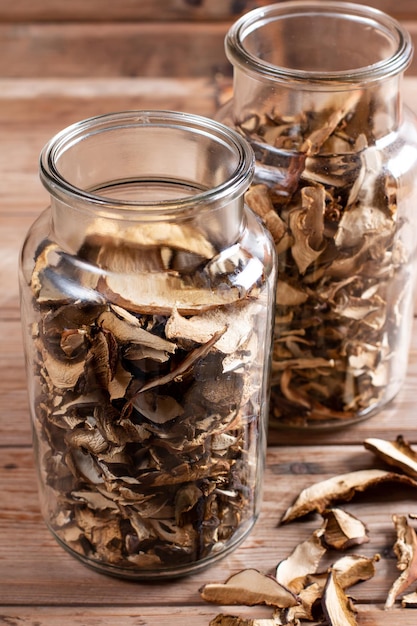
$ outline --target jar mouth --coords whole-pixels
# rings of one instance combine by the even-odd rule
[[[286,81],[287,86],[307,82],[311,85],[343,89],[344,85],[361,84],[387,78],[403,72],[411,62],[413,51],[410,35],[397,21],[378,9],[343,1],[290,0],[250,11],[234,23],[227,34],[225,42],[226,54],[232,64],[259,77],[280,82]]]
[[[250,184],[254,173],[254,156],[251,147],[237,132],[220,123],[201,116],[174,111],[152,110],[138,110],[111,113],[86,119],[63,129],[46,144],[40,155],[40,177],[43,184],[53,197],[84,210],[99,210],[102,215],[107,211],[114,218],[115,211],[126,212],[129,219],[166,215],[188,214],[204,207],[219,206],[242,195]]]

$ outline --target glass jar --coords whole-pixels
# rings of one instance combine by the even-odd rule
[[[22,313],[35,450],[44,518],[56,539],[72,554],[101,572],[134,579],[171,577],[194,572],[228,554],[250,532],[259,512],[265,448],[269,387],[268,383],[275,291],[275,250],[269,233],[243,200],[253,174],[253,152],[236,132],[204,118],[175,112],[137,111],[105,115],[78,123],[60,132],[43,149],[40,162],[40,177],[51,197],[51,205],[31,227],[23,247],[20,273]]]
[[[237,131],[252,144],[256,158],[255,177],[246,201],[263,219],[273,235],[278,256],[279,281],[277,291],[271,385],[270,426],[316,429],[341,427],[376,413],[398,393],[406,374],[412,317],[416,250],[417,182],[417,136],[415,119],[400,101],[400,80],[413,55],[409,34],[391,17],[375,9],[349,3],[299,0],[270,5],[247,13],[233,25],[226,36],[226,53],[234,68],[233,99],[220,110],[217,118]]]

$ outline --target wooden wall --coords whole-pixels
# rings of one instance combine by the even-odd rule
[[[219,73],[227,74],[232,71],[224,54],[224,36],[230,24],[241,14],[253,8],[269,4],[266,0],[0,0],[0,78],[7,78],[126,77],[212,77]],[[384,10],[402,21],[412,34],[417,47],[417,0],[369,0],[363,3]],[[417,58],[409,72],[417,76]]]

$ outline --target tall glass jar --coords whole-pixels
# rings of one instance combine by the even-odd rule
[[[35,449],[43,513],[51,532],[70,553],[102,572],[134,579],[169,577],[194,572],[231,552],[245,537],[256,521],[260,504],[269,391],[268,378],[275,291],[275,250],[269,233],[242,200],[253,176],[253,152],[237,133],[205,118],[174,112],[136,111],[106,115],[80,122],[62,131],[47,144],[40,157],[40,177],[51,197],[51,205],[32,226],[23,247],[21,263],[21,303]]]
[[[278,256],[279,277],[275,315],[275,332],[272,361],[271,426],[314,429],[343,426],[374,414],[396,395],[406,375],[412,315],[416,249],[417,185],[417,137],[415,119],[401,103],[400,82],[413,54],[410,38],[402,26],[386,14],[365,6],[342,2],[297,0],[275,4],[247,13],[232,26],[226,38],[226,52],[234,68],[234,98],[219,112],[218,119],[239,131],[252,145],[256,158],[255,180],[246,200],[263,219],[273,235]]]

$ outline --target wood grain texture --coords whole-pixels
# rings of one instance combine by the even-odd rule
[[[224,39],[230,25],[228,21],[190,23],[185,21],[171,22],[167,21],[159,22],[134,21],[124,22],[63,22],[26,22],[18,23],[0,22],[0,76],[5,77],[47,78],[100,77],[203,77],[212,78],[219,73],[231,76],[232,68],[224,53]],[[415,20],[403,20],[417,49],[417,14]],[[408,75],[417,75],[417,60],[415,57],[408,71]]]
[[[196,23],[192,25],[182,22],[79,23],[42,23],[0,24],[0,75],[4,77],[101,77],[131,76],[152,77],[211,77],[218,71],[232,71],[224,53],[224,38],[228,27],[228,23]]]
[[[273,0],[119,0],[115,2],[111,0],[73,0],[67,3],[60,0],[16,0],[10,2],[4,0],[0,1],[0,21],[17,22],[40,21],[44,22],[67,21],[122,21],[126,20],[147,21],[174,21],[178,20],[197,21],[230,20],[252,9],[270,4]],[[400,19],[412,19],[416,17],[416,8],[414,0],[403,0],[399,2],[395,0],[357,0],[359,4],[366,4],[388,13]]]

